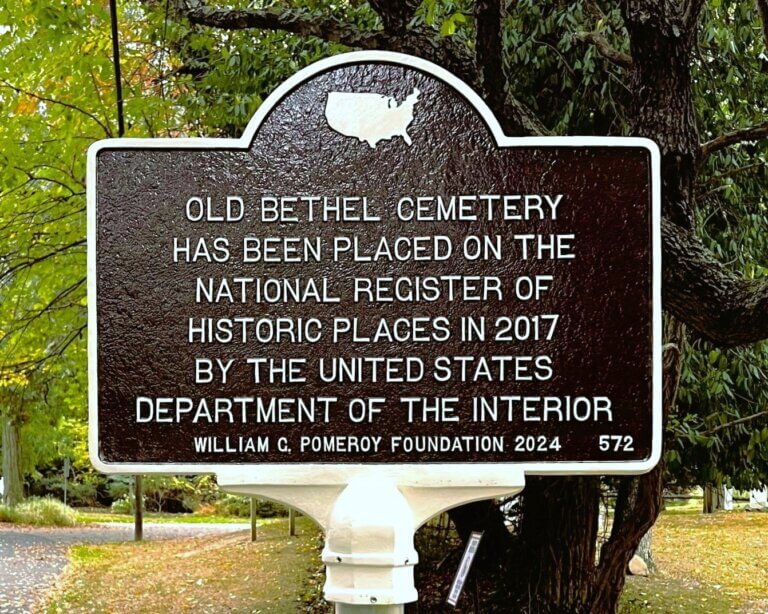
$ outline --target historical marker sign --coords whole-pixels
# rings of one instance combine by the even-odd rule
[[[268,99],[240,140],[208,139],[108,140],[92,147],[89,162],[92,456],[106,471],[209,471],[226,464],[516,463],[533,472],[637,472],[654,466],[660,451],[659,153],[649,140],[616,138],[507,139],[478,97],[455,77],[423,61],[387,53],[362,53],[321,62],[293,77]]]

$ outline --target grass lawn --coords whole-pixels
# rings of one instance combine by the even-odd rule
[[[301,611],[302,592],[308,590],[307,581],[320,566],[317,527],[306,517],[298,517],[296,537],[288,537],[286,521],[260,524],[258,541],[251,544],[249,531],[205,538],[73,547],[70,553],[71,564],[57,588],[49,598],[43,611],[50,613],[62,612],[137,613],[194,612],[276,612],[292,613]]]
[[[247,524],[251,521],[247,518],[241,518],[229,516],[206,515],[200,514],[191,514],[150,513],[144,512],[144,522],[173,523],[243,523]],[[133,523],[135,518],[132,514],[124,514],[105,511],[82,510],[76,509],[76,516],[78,523],[84,524],[110,522]]]
[[[659,571],[648,578],[629,578],[626,591],[622,598],[622,612],[627,614],[637,612],[695,612],[721,614],[768,611],[768,565],[765,558],[768,551],[768,513],[736,511],[704,515],[697,508],[672,508],[663,513],[654,531],[653,548]]]
[[[319,530],[306,517],[297,518],[299,533],[294,539],[286,536],[286,520],[276,519],[261,524],[259,541],[251,544],[246,531],[225,536],[169,541],[74,547],[71,552],[72,564],[49,603],[46,612],[101,612],[110,613],[159,612],[305,612],[301,598],[314,590],[319,579]],[[705,516],[694,506],[668,508],[662,515],[654,530],[654,553],[659,570],[648,578],[629,578],[620,609],[621,614],[698,612],[714,614],[768,612],[768,565],[764,562],[768,546],[768,513],[726,512]]]

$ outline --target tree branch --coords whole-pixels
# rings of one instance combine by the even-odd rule
[[[594,45],[597,50],[602,56],[618,66],[627,69],[631,67],[632,63],[632,59],[630,55],[620,51],[613,47],[604,36],[597,32],[579,32],[574,35],[574,40]]]
[[[13,373],[25,372],[39,367],[50,360],[61,356],[75,340],[79,338],[86,329],[87,325],[84,324],[79,327],[63,338],[61,342],[41,357],[36,359],[28,359],[12,364],[0,364],[0,375],[5,375]]]
[[[618,66],[628,70],[632,64],[632,59],[630,55],[620,51],[610,44],[608,40],[596,30],[591,32],[579,32],[574,34],[573,39],[578,42],[581,42],[593,45],[602,56]],[[605,15],[595,0],[585,0],[585,8],[591,17],[598,30],[600,20],[604,19]]]
[[[605,17],[605,14],[599,6],[596,0],[585,0],[584,5],[587,11],[591,16],[594,21],[596,22]]]
[[[302,36],[310,36],[360,49],[383,49],[416,55],[442,66],[471,84],[476,85],[477,73],[473,60],[466,50],[448,41],[437,38],[436,33],[423,28],[414,28],[401,32],[393,32],[385,30],[362,30],[341,20],[303,10],[251,9],[238,10],[232,9],[214,9],[202,6],[187,6],[180,7],[179,12],[194,24],[229,30],[261,29],[286,32]]]
[[[304,10],[248,9],[243,10],[213,9],[200,5],[190,6],[189,0],[177,10],[193,24],[229,30],[260,29],[283,31],[303,36],[310,36],[360,49],[382,49],[410,54],[426,59],[447,69],[475,88],[483,89],[477,63],[464,47],[444,38],[440,38],[432,30],[424,28],[411,28],[404,31],[387,30],[387,20],[394,29],[395,18],[386,17],[384,30],[361,30],[336,18],[319,15]],[[530,109],[514,97],[507,89],[503,89],[503,106],[495,111],[506,132],[511,135],[545,135],[550,133]],[[373,3],[374,10],[381,10],[380,15],[386,14],[394,3],[381,0]],[[416,0],[407,0],[406,4],[413,4]]]
[[[551,132],[528,107],[519,101],[512,93],[508,91],[505,100],[500,120],[506,134],[510,136],[547,136],[552,134]]]
[[[609,539],[601,548],[597,571],[609,585],[616,596],[620,593],[624,583],[625,570],[642,537],[655,523],[661,508],[663,488],[663,461],[648,473],[635,477],[626,476],[620,478],[612,530]],[[612,610],[605,601],[612,593],[608,591],[601,591],[589,612],[595,614]]]
[[[663,298],[664,308],[702,336],[721,346],[735,346],[756,342],[768,337],[768,280],[756,281],[744,279],[727,270],[691,232],[668,220],[662,219],[664,275],[663,283],[664,293]]]
[[[763,37],[765,44],[767,50],[768,48],[768,0],[756,0],[757,9],[761,21]]]
[[[420,1],[414,0],[368,0],[369,6],[380,16],[385,30],[392,33],[403,33],[418,8]]]
[[[108,126],[95,115],[73,104],[34,93],[20,88],[1,78],[0,83],[7,88],[12,90],[18,94],[26,95],[44,103],[59,105],[70,109],[82,114],[96,122],[104,131],[107,136],[112,136],[111,131]]]
[[[706,180],[697,185],[697,197],[705,196],[711,192],[702,192],[706,188],[715,185],[730,177],[743,173],[747,173],[756,169],[762,168],[766,166],[765,162],[760,161],[741,167],[736,167],[718,174],[713,175]]]
[[[700,165],[708,156],[729,146],[743,142],[750,141],[754,141],[768,138],[768,121],[749,127],[723,134],[701,145],[699,155]]]
[[[475,48],[476,64],[480,70],[482,90],[489,105],[498,115],[504,103],[507,83],[503,64],[501,31],[502,11],[502,0],[477,0],[474,4],[474,12],[476,28],[476,41]]]
[[[31,311],[20,318],[15,318],[17,326],[0,334],[0,345],[8,338],[10,338],[18,333],[24,333],[34,321],[38,319],[44,315],[60,309],[67,309],[71,307],[80,306],[77,296],[75,303],[68,303],[60,304],[65,298],[72,294],[79,288],[86,283],[87,279],[83,277],[73,284],[63,289],[55,296],[43,307]]]
[[[478,88],[498,119],[506,135],[542,136],[552,134],[530,109],[514,96],[510,88],[503,61],[502,23],[504,15],[504,5],[502,0],[476,0],[474,12],[476,26],[475,57],[474,65],[480,77]]]
[[[683,21],[686,26],[690,28],[695,26],[706,0],[687,0],[684,4],[683,17]]]
[[[57,247],[41,256],[35,257],[29,256],[20,262],[15,264],[0,272],[0,281],[9,277],[14,273],[20,270],[31,267],[39,263],[55,257],[72,249],[86,244],[86,239],[81,239],[71,243]]]
[[[702,435],[708,436],[725,429],[741,424],[746,423],[755,419],[768,415],[768,410],[765,410],[725,423],[703,432]]]
[[[333,17],[323,17],[305,10],[254,9],[214,9],[202,6],[181,8],[182,14],[194,24],[229,30],[259,29],[283,31],[304,36],[314,36],[330,42],[335,42],[355,47],[368,47],[378,36],[379,32],[361,31],[347,23]]]

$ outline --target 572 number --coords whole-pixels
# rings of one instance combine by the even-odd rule
[[[616,452],[630,452],[634,451],[634,441],[632,436],[626,435],[600,435],[598,443],[600,451],[607,452],[611,451]]]

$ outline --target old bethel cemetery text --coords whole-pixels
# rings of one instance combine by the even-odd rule
[[[568,194],[471,194],[446,196],[408,195],[377,203],[361,196],[225,196],[190,195],[177,202],[178,215],[191,224],[219,228],[221,233],[173,237],[166,256],[172,267],[189,267],[201,262],[218,267],[221,275],[189,277],[188,295],[196,305],[210,306],[210,316],[177,315],[186,321],[186,342],[196,348],[197,357],[189,367],[199,396],[135,396],[135,421],[139,424],[201,424],[201,433],[189,443],[196,453],[239,454],[287,453],[334,452],[346,454],[448,452],[495,453],[558,452],[563,444],[559,435],[531,435],[529,426],[539,423],[612,423],[614,410],[609,396],[515,394],[517,383],[551,381],[558,367],[548,353],[517,353],[516,347],[554,340],[565,315],[540,308],[560,280],[550,273],[504,277],[505,263],[514,259],[545,263],[579,258],[578,238],[571,228],[561,233],[530,233],[531,222],[554,221],[569,207]],[[315,428],[297,437],[261,435],[252,426],[241,436],[206,436],[203,425],[218,424],[281,424],[288,430],[302,424],[328,425],[328,434]],[[316,393],[326,383],[375,391],[376,384],[401,386],[397,396],[368,395],[343,399]],[[289,265],[292,272],[324,263],[370,274],[352,274],[338,282],[317,274],[281,276],[281,267]],[[395,415],[409,424],[429,424],[428,434],[377,434],[377,425]],[[263,305],[325,305],[327,317],[265,314]],[[241,361],[246,364],[251,396],[208,394],[208,390],[225,390]],[[596,445],[600,451],[633,451],[631,436],[597,434]],[[455,395],[464,385],[483,383],[505,384],[509,394]],[[408,391],[423,382],[452,384],[451,395],[417,396]],[[465,354],[440,350],[469,343],[478,348],[488,341],[509,351]],[[228,237],[227,228],[255,220],[260,230],[234,242]],[[506,424],[487,435],[463,435],[462,423]],[[403,263],[442,263],[439,274],[407,274]],[[364,308],[395,303],[410,309],[363,319]],[[382,230],[372,242],[344,229],[349,223]],[[233,263],[241,273],[251,265],[270,266],[275,275],[230,275]],[[494,262],[499,274],[467,274],[473,262]],[[316,357],[311,349],[322,341],[339,352]],[[455,303],[477,305],[470,315],[453,316]],[[285,357],[281,347],[299,345],[307,355]],[[461,225],[463,238],[434,230],[449,225]],[[367,425],[363,433],[337,434],[348,424]],[[247,356],[230,357],[227,347],[248,347]],[[258,391],[267,384],[285,392],[261,396]],[[487,232],[503,223],[520,232]],[[429,356],[415,355],[411,348],[429,346]],[[390,222],[410,232],[387,232]],[[269,228],[284,229],[270,236]],[[228,305],[225,317],[217,310]]]

